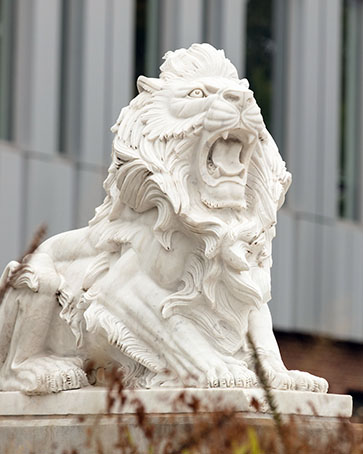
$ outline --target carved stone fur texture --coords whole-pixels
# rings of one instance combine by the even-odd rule
[[[115,134],[112,150],[112,161],[104,186],[106,197],[87,227],[58,235],[49,239],[27,258],[24,274],[12,282],[4,297],[0,310],[0,390],[20,390],[27,393],[46,393],[75,388],[102,381],[101,370],[116,366],[122,369],[126,387],[184,386],[211,387],[253,387],[257,384],[246,335],[249,331],[255,343],[272,388],[327,391],[327,381],[300,371],[288,371],[283,364],[273,333],[270,313],[267,304],[270,298],[271,243],[275,235],[276,213],[283,203],[291,178],[266,127],[247,80],[238,78],[237,70],[221,51],[207,44],[194,44],[189,48],[166,53],[159,78],[138,77],[138,94],[122,112],[112,130]],[[3,280],[15,273],[17,263],[12,261],[4,271]],[[87,364],[92,364],[93,373],[85,374]]]

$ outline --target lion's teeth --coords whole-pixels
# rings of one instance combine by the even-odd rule
[[[213,177],[218,178],[221,176],[220,168],[218,167],[217,166],[213,173]]]
[[[228,132],[227,131],[222,134],[222,138],[225,140],[227,140],[228,136]]]

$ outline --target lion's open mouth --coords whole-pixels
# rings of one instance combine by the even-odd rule
[[[199,169],[201,178],[203,183],[200,189],[203,203],[210,208],[233,207],[241,207],[248,176],[249,167],[252,155],[257,139],[255,134],[240,128],[236,128],[225,131],[220,131],[216,134],[206,139],[202,151],[199,156]]]
[[[244,147],[243,143],[236,137],[227,134],[223,137],[219,137],[211,146],[207,158],[207,167],[209,174],[215,178],[226,177],[238,177],[243,178],[246,171]]]

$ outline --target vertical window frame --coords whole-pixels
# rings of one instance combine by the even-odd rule
[[[339,188],[338,211],[341,218],[354,221],[363,221],[363,184],[361,180],[363,176],[363,137],[362,133],[363,113],[362,101],[363,97],[362,79],[363,75],[363,0],[344,0],[342,59],[342,87],[341,110],[341,150],[339,162]]]
[[[0,139],[4,140],[11,141],[13,137],[13,123],[12,119],[13,111],[13,83],[14,61],[13,55],[14,41],[15,0],[1,0],[0,3],[0,86]]]
[[[68,156],[78,156],[80,152],[81,104],[82,89],[83,47],[84,0],[62,0],[61,32],[60,67],[61,74],[60,78],[59,97],[59,127],[58,146],[59,152]]]

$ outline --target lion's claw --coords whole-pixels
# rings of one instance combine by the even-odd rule
[[[229,388],[234,387],[245,388],[249,388],[257,386],[257,378],[255,374],[250,370],[244,366],[229,365],[228,368],[223,370],[223,373],[219,374],[215,371],[212,373],[208,374],[208,387],[215,388],[219,387],[224,388],[228,387]]]

